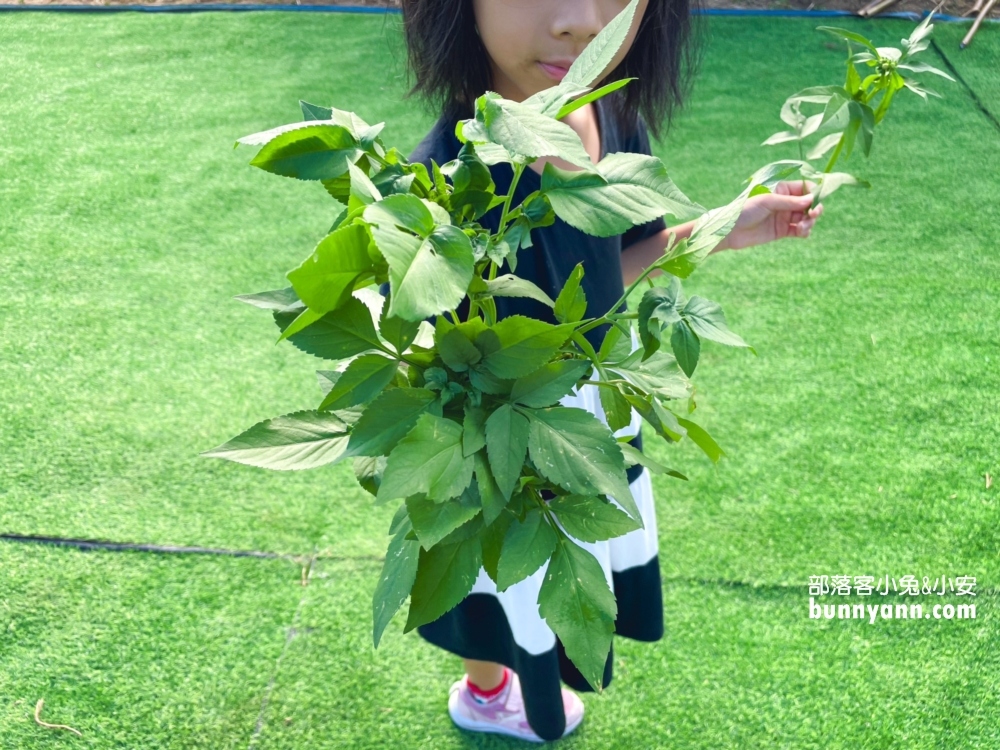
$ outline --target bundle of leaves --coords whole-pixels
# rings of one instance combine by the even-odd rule
[[[611,539],[644,527],[625,474],[635,463],[683,479],[614,435],[629,424],[634,409],[653,432],[671,444],[689,438],[716,462],[723,451],[694,420],[691,380],[703,340],[750,348],[728,328],[720,306],[699,296],[685,297],[681,284],[732,229],[747,198],[798,172],[815,178],[818,196],[854,179],[820,174],[804,159],[771,163],[757,172],[732,204],[708,212],[681,194],[657,157],[614,152],[594,165],[563,116],[629,83],[620,80],[591,91],[623,42],[639,0],[633,0],[579,56],[561,83],[518,104],[489,91],[475,102],[475,117],[458,123],[461,152],[448,164],[412,164],[380,139],[382,124],[370,126],[353,113],[301,103],[306,120],[241,139],[240,143],[262,146],[250,164],[278,175],[321,182],[340,207],[334,225],[308,258],[288,273],[289,287],[237,298],[272,313],[281,337],[302,351],[335,364],[318,372],[324,396],[317,407],[266,420],[206,454],[268,469],[299,470],[351,460],[358,481],[380,504],[397,504],[384,565],[373,599],[373,637],[376,647],[392,615],[410,598],[404,633],[438,618],[466,597],[483,567],[501,592],[549,564],[538,598],[539,610],[589,684],[599,691],[618,611],[599,561],[577,543]],[[697,220],[690,238],[671,238],[662,257],[639,277],[611,309],[594,316],[580,284],[585,269],[578,265],[555,299],[529,281],[499,271],[504,264],[515,271],[518,249],[530,247],[532,230],[552,224],[555,216],[591,235],[610,236],[659,217]],[[870,89],[880,87],[891,96],[895,72],[856,85],[803,92],[787,102],[783,115],[797,141],[843,122],[838,151],[860,134],[867,154],[871,140]],[[540,189],[515,206],[511,202],[519,176],[534,160],[558,156],[580,169],[544,168]],[[496,297],[527,296],[552,308],[555,323],[519,316],[497,320]],[[598,387],[607,425],[587,411],[560,405],[561,399],[587,383]],[[497,196],[489,166],[507,162],[514,174],[508,194]],[[631,291],[656,271],[669,283],[649,286],[635,311],[624,309]],[[798,108],[826,97],[824,114],[807,118]],[[497,231],[489,231],[478,221],[489,211],[501,212]],[[598,349],[584,335],[600,327],[608,331]],[[879,50],[880,72],[892,57]],[[634,327],[643,346],[633,350]],[[922,43],[911,36],[910,54]]]

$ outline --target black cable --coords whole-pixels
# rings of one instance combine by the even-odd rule
[[[985,105],[974,90],[965,80],[946,55],[935,40],[931,40],[931,45],[942,60],[949,71],[965,88],[976,105],[987,117],[998,131],[1000,131],[1000,121]]]

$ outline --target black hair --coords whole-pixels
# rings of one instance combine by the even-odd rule
[[[640,115],[654,136],[659,139],[687,98],[700,61],[702,29],[695,12],[701,0],[650,0],[632,46],[622,62],[598,85],[628,77],[638,79],[606,98],[620,125],[626,130]],[[439,112],[456,119],[472,116],[472,102],[492,86],[489,56],[476,30],[471,0],[400,0],[410,69],[415,81],[409,96],[419,94],[431,102]]]

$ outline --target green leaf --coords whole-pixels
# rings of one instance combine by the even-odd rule
[[[569,540],[559,539],[547,569],[544,581],[539,593],[539,612],[563,644],[566,654],[593,688],[600,692],[603,688],[603,675],[612,640],[617,612],[617,604],[600,564],[591,554]]]
[[[562,81],[555,85],[537,92],[523,102],[524,105],[544,115],[558,119],[557,115],[563,106],[575,98],[590,91],[590,87],[578,84],[568,84]]]
[[[494,92],[488,92],[477,100],[477,120],[483,123],[490,140],[504,147],[507,151],[527,157],[557,156],[586,170],[593,170],[593,164],[578,134],[566,124],[541,114],[523,104],[504,99]]]
[[[934,96],[939,98],[943,98],[940,94],[935,91],[912,79],[904,79],[904,86],[926,100],[928,95]]]
[[[345,359],[379,346],[379,342],[370,311],[362,302],[352,297],[339,309],[326,314],[303,330],[288,337],[289,342],[299,349],[320,358],[335,360]],[[288,327],[297,316],[296,312],[277,312],[273,314],[278,327],[285,332]]]
[[[390,524],[388,535],[393,537],[405,525],[412,529],[412,524],[408,523],[410,522],[405,502],[400,504],[396,511]],[[355,459],[355,463],[362,461],[377,460],[366,458]]]
[[[554,314],[559,323],[574,323],[580,321],[586,313],[587,305],[586,295],[581,287],[581,282],[584,274],[583,263],[577,263],[561,290],[554,304]]]
[[[343,409],[360,404],[365,404],[378,396],[394,378],[398,365],[398,361],[376,354],[366,354],[352,361],[327,395],[319,407],[321,411]]]
[[[352,460],[355,476],[360,486],[373,496],[377,495],[387,460],[383,457],[373,457],[359,456]],[[395,533],[391,529],[390,534]]]
[[[441,167],[441,172],[451,178],[454,190],[453,195],[468,191],[475,191],[494,192],[495,185],[488,167],[477,154],[475,146],[471,143],[464,143],[456,158]]]
[[[401,439],[412,429],[420,415],[427,411],[437,398],[436,394],[432,391],[420,388],[394,388],[383,393],[367,407],[361,418],[353,428],[347,454],[353,456],[380,456],[389,454]]]
[[[556,217],[550,202],[546,196],[537,191],[527,197],[520,207],[523,218],[531,229],[553,225]],[[522,243],[522,247],[528,247],[531,245]]]
[[[638,307],[638,330],[644,349],[644,359],[653,354],[660,346],[662,331],[680,320],[680,305],[683,304],[681,283],[677,277],[672,277],[668,287],[652,287],[645,292]]]
[[[677,417],[678,422],[687,432],[687,436],[711,459],[713,463],[717,463],[725,453],[712,437],[701,427],[695,423],[689,420]]]
[[[637,78],[625,78],[603,86],[561,106],[555,116],[556,119],[562,119],[572,112],[617,90],[623,87]]]
[[[382,310],[379,322],[379,333],[394,349],[398,353],[402,354],[413,342],[419,330],[420,321],[410,321],[397,317],[388,315],[389,304],[383,304]]]
[[[323,180],[332,179],[347,173],[349,164],[353,163],[364,153],[354,136],[344,127],[338,125],[295,123],[296,127],[279,133],[269,139],[250,163],[251,165],[276,174],[304,180]],[[260,142],[267,134],[259,134],[241,139],[242,143]]]
[[[401,164],[391,164],[390,166],[384,167],[370,176],[372,182],[382,196],[389,196],[395,194],[409,194],[417,176],[412,172],[407,172]]]
[[[558,519],[568,533],[582,542],[596,542],[615,538],[641,528],[634,520],[606,499],[596,496],[567,495],[558,496],[549,502],[549,509],[556,514]]]
[[[691,384],[682,373],[674,356],[661,351],[656,352],[645,360],[640,360],[637,352],[624,361],[607,367],[608,373],[616,373],[641,391],[668,399],[684,399],[690,395]]]
[[[676,361],[686,376],[690,378],[696,368],[700,355],[700,342],[698,336],[691,330],[689,319],[679,320],[674,324],[670,342]]]
[[[496,583],[498,576],[497,570],[504,540],[507,530],[513,522],[515,517],[511,512],[501,512],[494,521],[488,524],[481,536],[483,560],[482,564],[490,578]]]
[[[844,132],[844,153],[848,158],[852,152],[856,137],[860,134],[862,141],[862,149],[866,156],[870,153],[875,123],[875,116],[870,107],[855,101],[848,102],[849,121]]]
[[[855,186],[867,188],[871,187],[870,183],[859,179],[847,173],[835,172],[826,173],[811,169],[803,169],[803,176],[810,179],[815,179],[820,183],[815,193],[819,194],[816,200],[820,201],[843,186]]]
[[[488,525],[493,523],[507,505],[508,501],[500,490],[490,470],[487,455],[480,451],[474,455],[474,471],[479,492],[483,511],[483,522]]]
[[[390,541],[380,577],[373,598],[374,647],[378,647],[382,634],[396,612],[409,595],[417,574],[420,544],[416,541],[405,539],[411,528],[407,521]]]
[[[479,537],[473,537],[454,544],[439,544],[428,550],[420,549],[418,570],[412,590],[409,611],[404,633],[435,620],[458,605],[470,592],[482,566],[482,551]]]
[[[324,121],[332,119],[332,109],[328,107],[323,107],[318,105],[314,105],[304,101],[300,100],[299,104],[303,114],[304,120],[309,121],[315,121],[317,120]]]
[[[421,413],[414,427],[402,438],[389,455],[387,466],[378,494],[378,501],[382,501],[423,493],[431,500],[441,502],[457,496],[464,491],[472,480],[473,459],[462,454],[462,427],[454,421],[427,413]]]
[[[423,548],[429,550],[452,532],[470,520],[481,510],[478,497],[473,492],[464,492],[456,499],[438,503],[422,495],[414,495],[406,499],[406,508],[414,529]]]
[[[631,422],[631,408],[621,392],[617,387],[599,387],[599,398],[609,426],[612,431],[616,431],[628,426]]]
[[[687,481],[687,477],[679,472],[669,469],[627,443],[619,442],[628,467],[639,464],[649,469],[651,472],[664,474],[678,478]]]
[[[673,413],[662,407],[654,397],[646,397],[629,394],[624,397],[629,403],[658,434],[666,440],[673,443],[680,441],[686,432],[677,422]],[[622,447],[627,464],[629,463],[627,451]]]
[[[639,0],[633,0],[609,22],[585,48],[573,63],[560,83],[566,85],[576,84],[589,87],[601,79],[627,38],[639,3]]]
[[[724,345],[745,348],[750,348],[748,344],[739,336],[731,331],[726,322],[724,313],[719,305],[695,294],[688,301],[681,314],[697,335],[701,337]]]
[[[631,516],[641,523],[641,518],[627,481],[622,453],[610,430],[593,415],[581,408],[553,407],[546,409],[526,410],[529,420],[528,446],[533,463],[541,475],[572,493],[585,495],[606,494],[615,498]]]
[[[857,33],[840,28],[834,27],[820,26],[817,30],[826,32],[836,37],[844,40],[853,41],[862,45],[869,49],[873,53],[878,55],[878,51],[874,45],[865,37]]]
[[[824,137],[811,149],[807,152],[806,159],[818,159],[822,157],[838,144],[843,134],[838,132]]]
[[[349,164],[348,168],[351,186],[350,191],[351,196],[359,201],[362,205],[369,205],[382,199],[382,195],[366,173],[353,164]]]
[[[620,234],[634,226],[669,214],[679,221],[693,219],[704,213],[704,209],[684,196],[669,178],[662,162],[657,157],[628,153],[614,153],[606,156],[598,164],[595,172],[567,171],[548,163],[543,170],[541,190],[549,199],[558,216],[571,225],[588,234],[604,237]]]
[[[505,274],[494,279],[486,281],[487,290],[484,295],[496,297],[523,297],[533,299],[550,307],[554,306],[554,301],[541,289],[534,283],[511,274]]]
[[[514,380],[498,378],[488,371],[479,366],[475,366],[469,370],[469,377],[471,385],[476,389],[488,394],[495,395],[501,395],[509,393]]]
[[[258,293],[234,296],[234,298],[240,301],[258,308],[267,310],[278,311],[282,310],[300,301],[291,286],[283,289],[262,292]]]
[[[926,48],[927,44],[925,40],[930,34],[934,27],[930,22],[934,15],[934,11],[931,11],[913,31],[908,38],[902,40],[903,45],[907,51],[907,55],[912,55]]]
[[[503,319],[489,330],[482,333],[477,341],[486,355],[483,361],[484,366],[499,378],[509,379],[521,377],[532,372],[550,359],[572,333],[572,325],[556,326],[520,315],[514,315]]]
[[[482,357],[481,353],[459,328],[452,328],[437,338],[438,353],[446,365],[455,372],[466,372],[470,366],[479,362]]]
[[[373,225],[386,228],[401,228],[418,235],[422,238],[426,238],[435,228],[435,220],[427,204],[413,195],[393,195],[386,198],[365,208],[363,215],[365,221]]]
[[[284,329],[278,339],[276,343],[286,339],[304,330],[321,319],[322,314],[308,308],[302,307],[300,302],[295,305],[290,307],[290,310],[294,310],[298,313]]]
[[[504,403],[494,411],[486,421],[486,429],[487,449],[491,470],[502,495],[509,500],[522,470],[528,445],[528,420],[509,405]]]
[[[478,512],[471,520],[465,523],[446,536],[439,544],[444,545],[455,544],[474,537],[478,537],[484,526],[482,518],[482,513]],[[470,485],[467,492],[472,494],[476,497],[478,503],[478,490],[476,485]]]
[[[954,78],[947,73],[930,65],[923,63],[905,63],[897,65],[897,69],[906,70],[913,73],[926,72],[940,76],[952,82],[956,82]]]
[[[631,355],[631,327],[620,324],[610,326],[603,340],[597,356],[602,363],[620,361]]]
[[[418,321],[457,307],[464,297],[473,273],[474,264],[471,241],[459,228],[451,225],[437,226],[425,239],[384,224],[371,228],[378,247],[388,262],[391,293],[389,314],[411,321]],[[387,200],[408,196],[391,196]]]
[[[309,469],[337,462],[344,457],[349,438],[348,427],[337,415],[315,411],[299,411],[260,422],[218,447],[199,455],[220,458],[252,466],[276,470],[298,470]]]
[[[588,360],[575,359],[552,362],[515,381],[510,393],[511,400],[529,407],[544,407],[554,404],[571,391],[578,380],[584,377],[592,365]]]
[[[539,508],[530,509],[525,517],[524,521],[514,520],[506,532],[497,568],[497,589],[502,592],[511,586],[523,580],[535,572],[550,558],[557,542],[557,535]]]
[[[373,265],[368,252],[369,236],[365,226],[354,224],[336,230],[321,241],[313,252],[301,265],[289,272],[287,276],[300,300],[312,310],[321,315],[336,309],[346,302],[359,279],[372,271]]]
[[[467,402],[464,409],[463,432],[463,453],[466,457],[476,453],[486,446],[485,420],[487,415],[482,408],[474,406]]]

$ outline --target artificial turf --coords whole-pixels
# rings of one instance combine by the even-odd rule
[[[320,188],[251,170],[234,138],[297,118],[297,98],[354,110],[371,122],[388,121],[384,139],[408,151],[434,118],[406,99],[396,17],[270,13],[75,16],[51,14],[1,15],[0,215],[0,532],[327,554],[354,559],[320,561],[306,589],[289,561],[116,555],[0,545],[0,745],[16,747],[441,747],[515,744],[456,731],[443,711],[446,691],[459,663],[393,623],[378,652],[370,647],[370,601],[392,509],[374,509],[345,466],[303,473],[273,473],[196,456],[260,419],[317,404],[316,361],[275,341],[268,315],[231,301],[232,295],[277,287],[328,227],[332,211]],[[606,696],[585,696],[589,717],[569,747],[992,747],[1000,743],[995,606],[999,547],[997,488],[985,490],[984,473],[998,474],[1000,329],[997,180],[1000,136],[959,85],[933,79],[944,101],[901,97],[878,133],[871,160],[852,157],[848,167],[874,184],[871,192],[845,189],[830,198],[811,239],[716,256],[685,286],[722,304],[733,326],[760,355],[707,345],[697,374],[699,416],[730,454],[715,468],[689,447],[647,446],[692,481],[655,480],[668,635],[655,645],[616,640],[616,681]],[[839,82],[844,52],[810,20],[712,19],[705,61],[689,106],[658,148],[679,187],[706,206],[726,202],[755,167],[796,153],[758,146],[782,125],[777,114],[784,97],[806,86]],[[979,620],[947,623],[818,623],[807,618],[805,580],[814,574],[978,576]],[[986,101],[995,102],[996,36],[988,26],[969,49],[949,57]],[[909,22],[839,22],[890,45],[909,32]],[[85,738],[38,727],[29,716],[38,697],[46,698],[45,720],[77,726]],[[948,52],[963,27],[937,26]]]

